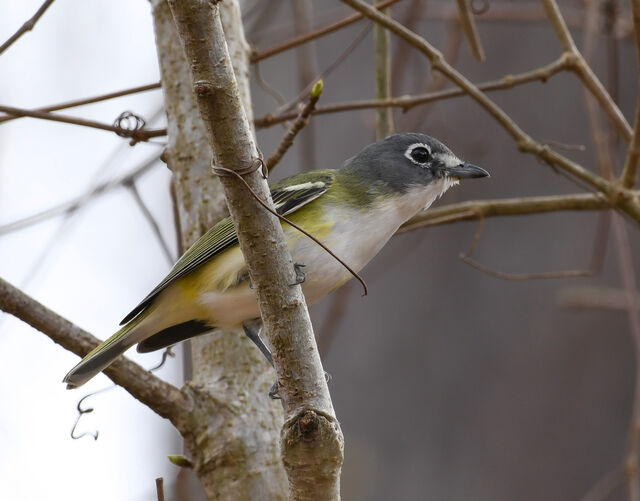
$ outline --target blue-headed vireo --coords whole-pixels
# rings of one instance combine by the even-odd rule
[[[316,170],[289,177],[272,186],[271,193],[276,210],[317,238],[356,271],[362,269],[381,249],[402,224],[429,206],[460,179],[485,177],[489,174],[482,168],[463,162],[438,140],[420,133],[401,133],[367,146],[356,156],[346,161],[341,170]],[[270,354],[253,328],[246,326],[260,315],[246,267],[231,220],[227,218],[218,223],[188,249],[165,278],[146,298],[123,319],[120,330],[84,357],[64,378],[69,388],[80,386],[106,367],[117,357],[137,342],[139,352],[153,351],[217,328],[237,328],[244,324],[245,331],[271,362]],[[309,238],[288,224],[282,223],[284,234],[294,262],[304,266],[303,292],[309,305],[317,301],[346,282],[351,276],[345,267]]]

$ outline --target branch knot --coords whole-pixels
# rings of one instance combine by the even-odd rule
[[[211,82],[204,80],[193,81],[193,89],[196,96],[201,97],[208,97],[215,93],[215,89]]]

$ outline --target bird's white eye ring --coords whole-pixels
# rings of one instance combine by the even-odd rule
[[[421,143],[415,143],[410,145],[405,152],[405,157],[413,163],[417,165],[424,166],[430,161],[431,157],[431,151],[428,145]]]

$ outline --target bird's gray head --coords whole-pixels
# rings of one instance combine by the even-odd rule
[[[411,189],[436,183],[442,186],[442,193],[461,179],[486,177],[490,174],[483,169],[460,160],[449,148],[434,138],[420,133],[402,133],[390,136],[366,147],[346,164],[345,168],[352,169],[361,177],[369,180],[373,185],[377,184],[397,193],[405,193]]]

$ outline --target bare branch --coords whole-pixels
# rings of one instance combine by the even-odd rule
[[[161,86],[160,82],[148,84],[101,95],[97,96],[70,101],[44,107],[38,108],[32,111],[44,112],[48,112],[71,108],[104,101],[137,93],[139,93],[160,88]],[[7,115],[5,116],[0,116],[0,123],[21,118],[26,115],[19,116],[11,115]]]
[[[561,307],[577,309],[600,309],[627,312],[629,303],[628,300],[628,295],[625,290],[616,288],[596,286],[583,286],[581,287],[573,287],[560,290],[557,294],[556,301]],[[634,302],[636,308],[640,308],[640,296],[636,296]]]
[[[481,42],[477,30],[475,23],[474,16],[470,9],[469,0],[457,0],[457,4],[460,15],[461,23],[468,43],[472,54],[474,58],[480,61],[484,61],[485,57]]]
[[[603,195],[593,194],[577,194],[575,195],[562,195],[489,200],[471,201],[434,208],[422,212],[404,224],[397,233],[403,233],[425,227],[461,221],[475,220],[488,217],[533,214],[561,211],[588,211],[605,209],[613,207]]]
[[[304,35],[301,35],[290,40],[267,49],[255,52],[251,57],[251,62],[254,63],[311,41],[331,33],[356,22],[364,18],[363,14],[354,14],[346,18]],[[400,0],[386,0],[374,6],[378,9],[383,9],[399,1]]]
[[[471,256],[478,244],[484,228],[484,223],[485,219],[482,216],[479,220],[478,228],[469,249],[465,252],[459,254],[459,258],[467,264],[489,275],[502,280],[518,281],[548,279],[586,277],[594,275],[601,268],[602,258],[598,261],[592,259],[594,264],[590,270],[566,270],[554,272],[524,273],[508,273],[495,270],[474,260]]]
[[[47,308],[7,282],[0,278],[0,309],[16,317],[45,334],[64,348],[80,356],[84,356],[101,342],[98,339]],[[133,362],[125,358],[120,358],[104,371],[113,382],[122,387],[135,398],[161,416],[169,420],[181,431],[185,429],[186,420],[191,404],[179,389],[163,381]]]
[[[322,93],[322,80],[319,80],[313,88],[309,100],[300,112],[283,137],[277,149],[267,160],[265,164],[269,172],[273,169],[292,145],[294,140],[297,135],[308,123],[311,115]]]
[[[566,270],[554,272],[526,273],[509,273],[498,271],[480,263],[472,258],[468,255],[463,253],[459,256],[462,261],[476,269],[496,278],[504,280],[517,281],[521,281],[539,279],[547,279],[570,278],[587,277],[595,275],[593,270]]]
[[[381,100],[376,99],[370,100],[352,101],[319,107],[312,113],[323,114],[350,111],[364,109],[372,109],[384,107],[396,107],[406,111],[416,106],[428,103],[468,95],[465,90],[458,88],[449,89],[412,96],[404,96]],[[484,91],[491,91],[507,89],[520,85],[536,81],[545,82],[557,73],[567,68],[566,58],[562,57],[547,65],[524,73],[513,75],[507,75],[500,79],[477,84],[478,89]],[[254,119],[254,125],[259,128],[266,127],[292,119],[297,115],[293,112],[276,115],[270,114]]]
[[[165,501],[163,476],[155,479],[156,491],[157,501]]]
[[[24,34],[28,31],[32,30],[37,22],[50,6],[54,0],[46,0],[39,8],[33,16],[28,20],[10,37],[0,46],[0,55],[6,50],[14,43]]]
[[[83,126],[113,132],[122,137],[130,138],[135,142],[146,141],[151,138],[156,137],[165,136],[167,132],[166,129],[128,129],[90,120],[53,113],[18,108],[0,105],[0,111],[16,117],[28,117]]]
[[[300,285],[290,286],[295,281],[293,265],[279,221],[248,194],[245,186],[234,177],[221,177],[231,214],[256,292],[263,322],[272,347],[287,419],[283,431],[282,445],[283,461],[287,470],[293,499],[338,499],[343,440],[332,405]],[[241,104],[220,20],[218,2],[169,0],[169,4],[188,59],[191,63],[194,93],[219,165],[244,173],[247,184],[261,199],[272,205],[266,181],[252,167],[255,163],[256,148],[248,121]]]
[[[637,183],[638,173],[640,166],[640,92],[638,96],[638,101],[636,109],[635,122],[632,138],[628,146],[627,154],[621,177],[621,181],[624,187],[632,188]]]

